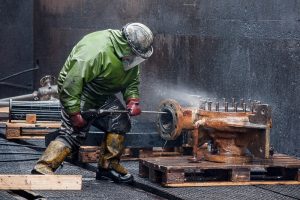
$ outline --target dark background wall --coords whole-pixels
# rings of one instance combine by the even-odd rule
[[[27,93],[33,91],[33,73],[26,73],[16,77],[1,81],[5,77],[26,69],[33,68],[33,0],[1,0],[0,3],[0,69],[0,98]],[[19,88],[10,84],[18,84]]]
[[[299,147],[300,138],[299,133],[300,123],[300,82],[300,2],[296,0],[230,0],[226,1],[210,0],[129,0],[125,1],[111,0],[66,0],[62,1],[46,0],[35,0],[34,5],[34,60],[39,60],[40,66],[38,77],[48,74],[57,75],[73,45],[83,36],[92,31],[109,28],[119,28],[126,23],[136,21],[147,24],[153,31],[155,35],[153,56],[142,66],[141,89],[144,109],[155,109],[162,98],[173,97],[183,100],[188,98],[187,94],[197,94],[213,97],[256,99],[269,104],[273,107],[273,128],[271,134],[271,140],[277,151],[300,156]]]

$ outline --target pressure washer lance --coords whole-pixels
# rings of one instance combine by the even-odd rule
[[[82,111],[81,113],[85,118],[90,119],[88,118],[93,118],[110,114],[123,113],[128,113],[131,111],[127,110],[121,110],[105,109],[90,109],[86,111]],[[141,111],[141,113],[152,114],[168,114],[167,112],[159,111]]]

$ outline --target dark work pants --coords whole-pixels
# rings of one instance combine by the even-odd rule
[[[127,113],[114,114],[110,114],[95,118],[96,119],[84,119],[87,121],[87,125],[79,130],[73,129],[70,118],[62,107],[61,115],[62,119],[62,124],[60,130],[60,135],[55,139],[62,142],[72,149],[73,153],[77,151],[86,138],[88,132],[91,125],[95,126],[97,128],[106,133],[110,133],[125,134],[131,130],[131,124],[129,116]],[[90,108],[93,109],[106,109],[121,110],[125,110],[124,106],[116,96],[110,96],[101,107]]]

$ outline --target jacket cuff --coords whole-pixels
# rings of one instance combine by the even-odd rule
[[[126,103],[127,104],[131,101],[139,102],[141,100],[138,98],[127,98]]]
[[[66,111],[68,115],[75,115],[79,113],[80,113],[80,108],[65,108]]]

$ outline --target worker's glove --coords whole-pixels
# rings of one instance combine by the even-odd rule
[[[73,127],[77,128],[81,128],[85,126],[87,123],[82,116],[80,112],[77,113],[71,114],[70,115],[71,122],[73,126]]]
[[[131,116],[135,116],[140,114],[141,113],[141,109],[139,105],[139,99],[137,98],[131,98],[129,99],[128,99],[126,103],[127,103],[127,110],[129,111],[129,115]]]

